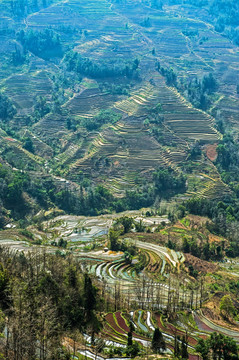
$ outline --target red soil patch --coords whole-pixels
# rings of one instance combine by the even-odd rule
[[[109,324],[116,332],[120,334],[125,335],[125,331],[119,327],[116,323],[112,313],[108,313],[105,317],[106,320]]]
[[[198,316],[199,315],[195,315],[194,318],[197,325],[199,329],[199,330],[209,332],[213,332],[213,330],[203,322],[201,320]]]
[[[120,327],[121,328],[128,333],[130,330],[126,323],[124,318],[122,316],[120,311],[116,312],[115,314],[118,324]],[[138,335],[138,334],[134,332],[132,333],[133,337],[140,339],[147,340],[148,340],[148,338],[144,336]]]
[[[201,357],[197,355],[194,355],[189,353],[189,360],[196,360],[201,359]]]
[[[214,145],[208,145],[206,148],[206,154],[209,160],[214,161],[217,159],[218,154],[216,148],[217,150],[217,144],[212,144]]]
[[[164,332],[174,336],[176,332],[176,334],[182,336],[186,336],[186,333],[183,331],[178,329],[174,326],[171,324],[167,324],[167,327],[163,326],[160,315],[156,315],[157,323],[158,327]],[[188,336],[188,341],[190,345],[194,346],[197,344],[197,340],[194,338],[190,336]]]
[[[126,325],[125,321],[122,317],[120,311],[116,312],[115,314],[118,324],[124,331],[129,332],[130,330],[128,326]]]

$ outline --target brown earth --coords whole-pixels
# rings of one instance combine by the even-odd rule
[[[215,294],[214,294],[212,298],[206,303],[205,302],[204,307],[202,310],[203,315],[205,316],[210,320],[217,324],[226,328],[230,328],[232,330],[239,331],[239,325],[232,319],[234,318],[229,318],[227,322],[221,315],[220,312],[220,304],[221,298],[226,294],[223,292],[219,292]],[[237,301],[233,301],[235,306]]]
[[[216,148],[217,150],[217,145],[219,144],[215,144],[211,145],[208,145],[206,148],[206,154],[209,160],[214,161],[216,161],[218,154]]]
[[[186,255],[185,253],[185,264],[188,268],[189,265],[192,265],[195,270],[202,273],[208,273],[215,272],[218,268],[216,265],[204,260],[202,260],[192,255],[187,253]]]

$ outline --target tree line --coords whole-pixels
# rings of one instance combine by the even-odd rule
[[[83,57],[78,53],[73,51],[69,51],[64,58],[64,62],[67,71],[73,71],[77,73],[99,79],[101,78],[114,77],[126,76],[128,78],[137,77],[137,70],[139,66],[139,60],[137,59],[126,61],[113,59],[115,60],[112,62],[105,59],[99,63],[95,61],[88,58]]]
[[[92,283],[91,279],[87,274],[82,272],[73,257],[64,258],[56,255],[50,255],[43,252],[13,254],[6,249],[0,248],[0,274],[1,280],[0,287],[1,329],[5,328],[6,335],[0,344],[3,359],[26,360],[38,359],[43,360],[52,359],[63,360],[70,359],[70,355],[63,347],[62,342],[63,336],[70,336],[74,338],[74,334],[85,332],[90,333],[94,342],[94,334],[100,330],[100,324],[96,312],[104,306],[97,289]]]
[[[62,56],[63,52],[62,51],[62,47],[59,35],[50,29],[45,29],[42,31],[36,31],[31,29],[26,31],[22,30],[17,34],[17,39],[23,46],[24,52],[29,51],[36,55],[41,57],[46,58],[54,56]]]

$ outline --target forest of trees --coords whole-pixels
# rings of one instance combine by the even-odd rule
[[[17,35],[17,39],[23,46],[25,52],[28,51],[32,52],[34,54],[43,58],[49,58],[55,56],[62,56],[62,48],[59,36],[58,34],[54,33],[54,31],[49,29],[45,29],[42,31],[37,31],[31,30],[27,31],[21,30]]]
[[[201,109],[205,111],[209,109],[212,103],[213,99],[213,94],[218,90],[218,84],[215,78],[212,73],[203,76],[201,80],[196,77],[186,80],[182,78],[179,82],[177,79],[177,75],[172,68],[168,69],[160,66],[160,64],[156,63],[157,68],[165,78],[167,86],[173,86],[177,88],[187,99],[195,108]]]
[[[101,327],[96,312],[104,307],[104,303],[89,276],[81,271],[75,259],[71,257],[64,258],[60,256],[37,252],[25,256],[23,252],[13,257],[7,249],[0,248],[0,275],[1,279],[0,290],[1,322],[1,332],[6,325],[6,338],[0,341],[0,350],[3,354],[3,358],[25,360],[35,359],[37,352],[39,360],[70,359],[70,354],[63,349],[62,342],[63,334],[74,337],[84,331],[90,333],[92,340]]]
[[[8,14],[17,18],[20,19],[24,17],[33,12],[39,11],[42,8],[44,8],[50,5],[53,1],[51,0],[14,0],[8,1],[4,0],[2,3],[3,11],[4,11],[8,10]]]
[[[6,122],[7,121],[13,117],[16,113],[16,109],[12,102],[4,93],[0,92],[0,121]]]
[[[209,338],[205,340],[201,339],[199,341],[196,347],[196,349],[201,355],[203,359],[204,360],[208,360],[212,357],[215,360],[234,360],[238,359],[238,350],[237,345],[235,340],[227,336],[215,332],[211,334]]]
[[[114,63],[109,62],[105,61],[100,63],[87,58],[82,57],[79,53],[71,51],[65,55],[64,61],[66,66],[67,71],[74,71],[82,75],[88,76],[96,78],[101,78],[114,77],[125,76],[128,78],[137,77],[138,75],[137,69],[139,65],[139,61],[137,58],[133,60],[124,61],[120,60],[114,60]]]
[[[203,216],[207,216],[212,219],[212,223],[208,223],[208,229],[215,234],[224,236],[230,241],[230,246],[225,249],[226,255],[232,257],[239,256],[238,238],[239,228],[239,206],[238,202],[229,198],[224,200],[226,202],[199,198],[192,198],[185,203],[186,208],[190,213],[199,215]]]
[[[97,115],[92,118],[84,118],[80,123],[80,125],[84,127],[89,131],[96,130],[105,124],[113,124],[119,120],[121,119],[121,115],[111,110],[101,110]]]

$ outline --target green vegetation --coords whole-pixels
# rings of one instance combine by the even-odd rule
[[[32,30],[24,32],[22,29],[17,35],[17,39],[22,45],[25,52],[29,51],[36,55],[44,58],[48,58],[54,56],[61,56],[62,54],[61,44],[59,36],[49,29],[46,29],[42,32],[34,31]]]
[[[230,246],[226,250],[226,254],[231,257],[235,257],[239,255],[238,250],[238,239],[236,234],[236,230],[238,226],[238,205],[237,201],[229,202],[228,204],[223,202],[214,202],[207,199],[199,199],[195,198],[186,202],[186,207],[189,212],[198,215],[207,216],[213,220],[213,222],[208,224],[208,229],[216,234],[224,236],[228,238],[230,242]],[[221,248],[218,250],[220,255]]]
[[[199,353],[201,353],[203,360],[207,360],[209,357],[211,352],[213,358],[216,359],[225,359],[223,360],[232,359],[237,359],[238,357],[238,350],[237,345],[235,341],[229,337],[221,334],[217,334],[215,331],[214,333],[210,335],[210,338],[206,340],[200,339],[196,348]]]
[[[227,319],[229,316],[233,316],[235,313],[235,308],[234,306],[231,298],[230,295],[226,295],[221,299],[220,306],[220,310],[224,315]]]
[[[15,356],[28,357],[30,352],[34,358],[36,352],[36,348],[40,346],[46,359],[55,358],[68,359],[69,354],[64,350],[61,343],[60,334],[64,331],[72,333],[82,329],[90,329],[92,336],[99,331],[99,323],[96,315],[96,311],[102,304],[96,288],[87,274],[82,274],[73,258],[70,261],[58,256],[42,254],[38,256],[38,266],[42,265],[44,260],[44,266],[39,273],[33,266],[33,259],[22,254],[9,261],[6,250],[1,249],[1,263],[0,275],[1,279],[0,294],[0,298],[1,306],[7,315],[7,332],[11,335],[4,351],[6,354],[14,351]],[[22,324],[24,321],[24,336],[26,341],[19,340],[23,331]],[[17,348],[13,345],[18,342]]]
[[[71,51],[65,55],[64,61],[66,65],[68,71],[74,71],[82,75],[89,76],[95,78],[103,78],[112,77],[125,76],[130,79],[136,75],[136,71],[139,65],[139,61],[137,58],[134,60],[128,63],[121,60],[113,63],[105,61],[103,64],[95,62],[88,58],[83,58],[80,54]]]
[[[152,348],[154,352],[159,353],[162,351],[164,351],[166,348],[165,342],[163,336],[161,332],[157,327],[154,331],[153,337],[152,340]]]
[[[96,358],[98,353],[105,356],[150,358],[162,353],[164,358],[186,359],[201,356],[206,360],[238,360],[238,348],[234,341],[238,341],[239,250],[239,161],[238,157],[239,85],[238,78],[239,8],[236,0],[55,0],[1,0],[0,5],[0,241],[0,358],[8,360],[56,360]]]
[[[16,110],[10,99],[4,94],[2,93],[0,93],[0,121],[1,119],[4,123],[5,122],[9,120],[16,114]]]
[[[115,111],[109,110],[102,110],[94,117],[89,119],[86,118],[82,120],[80,125],[84,127],[89,131],[96,130],[105,124],[113,124],[120,120],[121,119],[121,115],[114,112]]]

